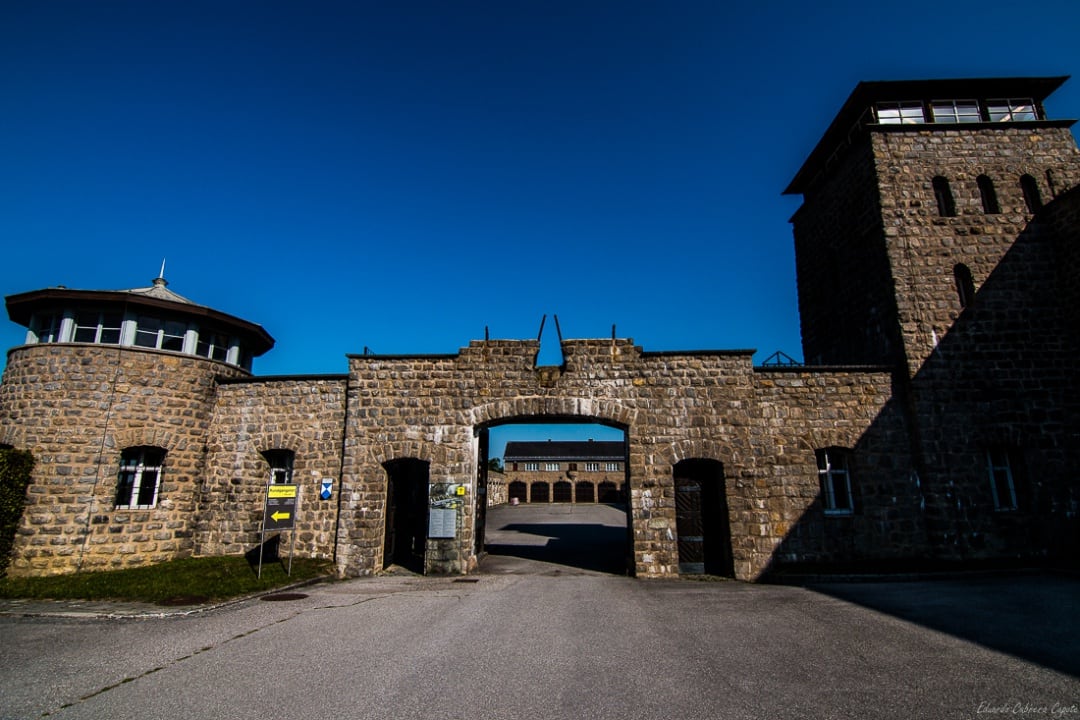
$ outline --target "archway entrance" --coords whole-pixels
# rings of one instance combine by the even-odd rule
[[[622,574],[632,571],[632,538],[626,500],[629,475],[626,429],[579,417],[544,417],[513,418],[477,428],[480,468],[478,474],[476,552],[482,571],[507,573],[554,572],[561,566]]]
[[[719,461],[705,459],[688,459],[677,463],[674,468],[676,524],[678,539],[679,572],[683,574],[707,574],[734,577],[734,572],[723,466]]]
[[[427,539],[429,462],[409,458],[385,462],[383,466],[387,473],[387,490],[383,568],[395,564],[417,573],[424,573]]]

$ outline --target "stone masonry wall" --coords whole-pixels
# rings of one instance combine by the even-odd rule
[[[1020,185],[1021,175],[1031,175],[1037,182],[1044,202],[1080,183],[1080,155],[1069,129],[1052,127],[1028,128],[955,129],[962,126],[891,126],[888,131],[871,132],[887,242],[909,375],[914,375],[958,317],[961,309],[953,273],[956,263],[966,264],[974,277],[976,291],[986,282],[1034,216],[1026,208]],[[931,180],[937,175],[948,179],[956,207],[956,217],[941,217]],[[986,174],[994,184],[1001,212],[994,215],[984,212],[976,178]]]
[[[262,453],[276,448],[294,452],[293,481],[300,487],[294,537],[288,532],[280,532],[283,551],[295,540],[294,551],[298,557],[333,558],[336,516],[340,489],[342,435],[345,413],[345,377],[297,377],[293,378],[249,379],[223,383],[218,389],[208,445],[207,472],[200,503],[200,518],[196,540],[196,553],[202,555],[242,554],[258,547],[270,468]],[[319,498],[322,479],[334,480],[332,496],[327,501]]]
[[[826,177],[807,194],[806,201],[792,217],[795,242],[799,305],[804,356],[806,364],[881,364],[895,362],[899,350],[896,332],[896,306],[891,291],[890,270],[882,237],[881,205],[890,201],[878,195],[869,138],[861,136]]]
[[[461,483],[474,495],[477,455],[474,430],[510,419],[591,419],[626,428],[629,442],[630,521],[634,540],[631,567],[641,578],[677,575],[673,467],[682,459],[709,458],[723,462],[737,578],[755,579],[772,564],[774,553],[801,520],[819,490],[816,469],[807,465],[805,449],[825,439],[827,427],[844,427],[842,440],[856,447],[863,433],[881,414],[889,385],[882,375],[871,376],[870,390],[859,390],[860,374],[834,375],[826,373],[766,384],[752,369],[749,352],[645,353],[628,340],[567,340],[563,345],[565,368],[534,368],[535,341],[475,341],[455,356],[355,356],[350,359],[349,405],[338,563],[342,575],[370,574],[381,567],[386,475],[383,462],[409,457],[429,461],[431,483]],[[464,573],[475,563],[471,502],[459,514],[459,534],[456,541],[428,540],[428,569]],[[787,552],[795,559],[815,548],[811,532]],[[785,423],[797,416],[798,423],[785,425],[777,444],[772,423]],[[905,545],[918,545],[918,528],[911,527]],[[889,446],[899,467],[905,467],[902,450]],[[880,483],[891,485],[901,469]],[[780,460],[786,449],[797,461]],[[765,389],[766,403],[760,403],[758,393]],[[885,536],[901,531],[887,526]]]
[[[1078,457],[1062,439],[1075,429],[1076,344],[1070,341],[1068,310],[1057,284],[1059,259],[1053,228],[1026,207],[1019,178],[1026,174],[1035,179],[1045,203],[1080,183],[1080,155],[1070,131],[1061,127],[969,129],[916,129],[873,134],[882,196],[895,202],[884,211],[909,383],[906,387],[925,498],[929,540],[940,556],[955,560],[1037,554],[1066,543],[1073,533],[1066,516],[1076,501],[1069,479]],[[987,467],[987,452],[997,449],[1011,453],[1018,502],[1016,509],[996,510]],[[956,217],[941,217],[931,181],[936,175],[947,178],[956,204]],[[953,270],[959,262],[970,268],[975,285],[975,299],[962,308]],[[981,174],[993,180],[1001,213],[985,213],[976,179]]]
[[[892,399],[892,376],[886,368],[758,368],[755,373],[760,420],[753,439],[760,450],[761,476],[769,491],[767,516],[784,540],[773,554],[772,568],[793,565],[851,564],[922,557],[928,552],[921,510],[922,495],[909,454],[909,441],[902,408]],[[828,515],[824,513],[815,450],[841,446],[852,451],[849,469],[855,510],[849,515]],[[769,550],[767,543],[760,548],[762,555]],[[743,536],[754,535],[751,527]]]
[[[237,368],[201,358],[151,350],[89,345],[42,344],[11,349],[0,392],[0,442],[33,452],[36,464],[9,571],[13,575],[38,575],[145,565],[192,554],[197,501],[216,375],[239,376],[247,374]],[[152,510],[118,509],[114,506],[120,455],[124,448],[147,445],[166,449],[157,504]]]

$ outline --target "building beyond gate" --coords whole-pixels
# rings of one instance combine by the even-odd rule
[[[625,431],[617,474],[625,490],[631,534],[627,568],[643,578],[707,572],[753,580],[772,570],[826,566],[887,568],[928,562],[1077,561],[1080,496],[1074,469],[1080,465],[1078,251],[1080,240],[1080,161],[1069,121],[1046,119],[1042,103],[1063,77],[860,83],[787,189],[805,199],[793,218],[805,365],[753,367],[751,350],[646,351],[626,338],[562,340],[562,366],[537,367],[537,340],[476,340],[446,355],[351,355],[342,375],[253,377],[251,360],[273,347],[263,328],[177,296],[160,277],[150,287],[126,291],[37,290],[7,297],[9,317],[27,328],[27,343],[11,350],[0,391],[0,444],[32,451],[37,461],[9,572],[43,574],[138,565],[193,554],[241,554],[256,546],[267,484],[289,481],[301,486],[295,548],[299,554],[334,559],[340,575],[369,575],[394,562],[426,572],[469,572],[482,554],[489,428],[507,422],[596,421]]]

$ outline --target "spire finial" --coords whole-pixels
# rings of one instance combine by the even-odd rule
[[[153,280],[153,284],[156,286],[167,286],[168,284],[164,277],[165,271],[165,258],[163,258],[160,271],[158,277]]]

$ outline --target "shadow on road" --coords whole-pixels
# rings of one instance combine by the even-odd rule
[[[834,583],[810,585],[808,589],[885,613],[1076,677],[1080,677],[1080,579],[1064,576],[1016,573],[1002,576],[961,578],[911,582]]]
[[[504,506],[489,509],[486,533],[487,542],[485,548],[487,555],[480,568],[487,571],[526,573],[551,571],[550,564],[589,571],[619,574],[626,574],[629,543],[625,507],[620,505],[523,505],[514,507]],[[530,562],[509,562],[511,558]]]

